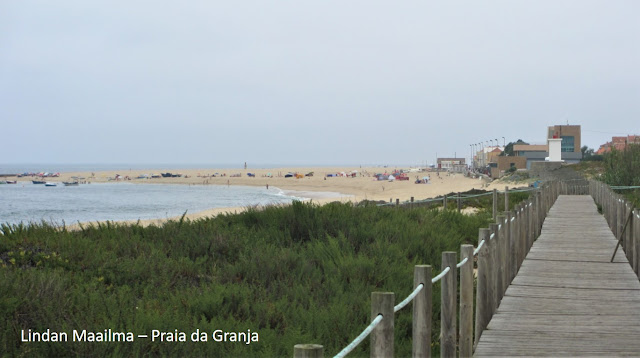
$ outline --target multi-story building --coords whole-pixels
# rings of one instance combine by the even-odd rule
[[[547,134],[547,139],[562,139],[561,144],[561,160],[567,163],[577,163],[582,159],[581,144],[581,125],[556,125],[548,127]],[[544,161],[549,155],[548,143],[539,145],[514,145],[513,151],[516,156],[523,156],[527,158],[526,168],[531,169],[531,163],[537,161]]]

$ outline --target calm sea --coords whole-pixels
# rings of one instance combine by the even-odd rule
[[[185,211],[193,213],[212,208],[288,203],[306,198],[287,195],[277,188],[230,186],[200,185],[107,183],[82,184],[78,186],[66,186],[59,184],[55,187],[33,184],[29,181],[19,181],[18,184],[0,184],[0,222],[10,224],[46,221],[50,222],[71,224],[79,222],[132,220],[166,218],[182,215]]]

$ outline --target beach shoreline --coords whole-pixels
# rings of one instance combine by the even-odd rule
[[[133,169],[92,172],[62,172],[59,177],[44,178],[48,181],[59,182],[78,180],[89,183],[123,182],[141,184],[225,185],[263,187],[281,190],[285,195],[309,199],[312,203],[323,204],[335,201],[356,203],[363,200],[382,201],[407,201],[411,199],[418,200],[475,189],[486,188],[486,181],[470,178],[458,173],[439,172],[433,171],[407,172],[408,180],[378,181],[374,175],[378,173],[391,173],[396,169],[411,170],[407,168],[359,167],[285,167],[267,169],[229,169],[215,168],[172,170],[159,169],[151,170],[139,170]],[[237,213],[247,209],[243,207],[210,208],[196,213],[187,213],[186,218],[193,219],[216,216],[222,213]],[[167,173],[180,173],[181,177],[169,177],[137,179],[144,175]],[[139,221],[146,224],[160,224],[168,220],[181,218],[175,217]],[[431,178],[429,184],[415,184],[416,180],[427,176]],[[30,181],[33,177],[17,177],[9,180]],[[284,177],[288,173],[300,173],[300,177]],[[335,176],[327,177],[328,173]]]

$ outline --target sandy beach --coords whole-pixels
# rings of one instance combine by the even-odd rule
[[[361,167],[287,167],[285,168],[255,169],[221,169],[211,168],[178,170],[170,169],[105,171],[99,172],[77,172],[61,173],[59,177],[45,179],[52,182],[73,181],[76,176],[81,182],[100,183],[117,181],[140,184],[226,185],[259,186],[282,190],[287,195],[309,198],[319,204],[335,201],[345,201],[358,202],[363,200],[404,201],[412,197],[416,200],[430,198],[449,193],[483,188],[487,183],[481,179],[472,179],[460,174],[430,171],[408,173],[409,180],[378,181],[374,175],[378,173],[390,173],[396,169],[410,169],[406,168]],[[243,207],[211,209],[187,215],[192,219],[212,216],[222,213],[243,211]],[[180,173],[181,177],[137,179],[142,175],[160,174],[165,172]],[[430,184],[415,184],[416,178],[430,177]],[[284,177],[288,173],[301,173],[303,178]],[[9,180],[30,181],[31,177],[9,178]],[[164,219],[150,220],[144,223],[161,223]],[[340,177],[341,173],[347,174],[356,173],[353,175]],[[336,177],[327,177],[328,174],[339,175]],[[303,176],[312,172],[313,176]],[[251,177],[249,173],[256,175]]]

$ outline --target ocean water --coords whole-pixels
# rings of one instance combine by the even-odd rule
[[[281,190],[272,186],[268,189],[260,187],[201,185],[157,184],[106,183],[82,184],[78,186],[65,186],[60,183],[55,187],[47,187],[20,180],[17,184],[0,184],[0,222],[12,224],[47,221],[59,224],[74,224],[80,222],[111,221],[166,218],[180,216],[185,212],[194,213],[214,208],[290,203],[294,200],[303,200],[307,198],[287,195]]]

